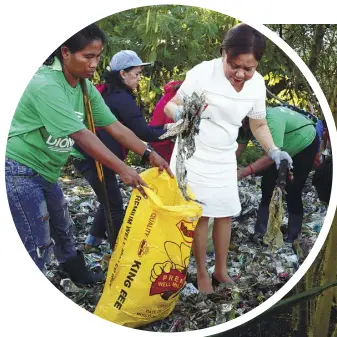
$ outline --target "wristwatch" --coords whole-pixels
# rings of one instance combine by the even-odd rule
[[[145,151],[142,157],[142,161],[144,162],[148,161],[148,159],[152,151],[152,149],[148,147]]]

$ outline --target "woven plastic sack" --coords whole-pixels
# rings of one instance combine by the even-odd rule
[[[94,314],[109,321],[128,327],[139,327],[165,318],[172,312],[185,282],[190,256],[194,230],[202,211],[201,206],[194,202],[185,200],[178,187],[177,180],[170,178],[166,171],[159,175],[157,168],[152,168],[140,174],[150,188],[145,188],[148,198],[144,199],[137,189],[133,190],[121,230],[118,236],[115,249],[110,261],[104,290]]]

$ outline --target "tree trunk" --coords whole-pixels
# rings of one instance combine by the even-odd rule
[[[321,280],[321,285],[324,285],[334,281],[336,279],[337,269],[337,255],[335,251],[335,244],[337,241],[337,215],[336,213],[328,236],[326,249],[324,259],[323,266],[323,270]],[[326,290],[323,294],[318,297],[317,301],[314,325],[314,336],[327,337],[328,333],[330,320],[330,316],[332,305],[334,292],[333,288]]]
[[[314,40],[312,45],[311,54],[309,59],[308,66],[312,73],[315,75],[317,67],[319,55],[320,55],[323,45],[323,41],[326,30],[329,26],[330,25],[318,24],[315,29]]]
[[[335,123],[335,126],[337,126],[337,85],[336,85],[332,93],[332,96],[330,98],[330,103],[329,101],[330,109],[332,112]]]

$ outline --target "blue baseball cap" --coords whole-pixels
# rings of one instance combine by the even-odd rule
[[[111,60],[109,65],[112,71],[118,71],[132,67],[143,66],[152,64],[152,62],[148,62],[146,63],[142,62],[142,61],[134,51],[130,50],[122,50],[114,55]]]

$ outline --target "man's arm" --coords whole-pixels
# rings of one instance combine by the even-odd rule
[[[240,156],[244,151],[248,144],[249,143],[240,143],[239,142],[238,147],[236,151],[236,158],[239,158]]]
[[[111,136],[115,139],[126,148],[141,156],[143,156],[147,149],[147,145],[143,142],[129,129],[117,121],[106,126],[102,128],[108,132],[110,136]],[[174,176],[170,168],[168,163],[160,156],[153,150],[148,157],[149,164],[154,167],[158,167],[160,172],[161,172],[165,169],[173,179]]]
[[[264,155],[264,156],[260,158],[253,163],[245,167],[238,170],[238,180],[240,180],[245,177],[254,174],[252,173],[257,173],[266,169],[271,166],[274,162],[273,160],[268,157],[268,155]]]
[[[107,167],[111,169],[119,175],[122,181],[126,184],[131,186],[136,187],[140,185],[147,186],[145,182],[141,178],[135,170],[128,166],[110,151],[100,140],[97,136],[87,129],[83,129],[81,130],[69,135],[69,137],[73,139],[79,147],[81,147],[88,155],[102,164]]]

